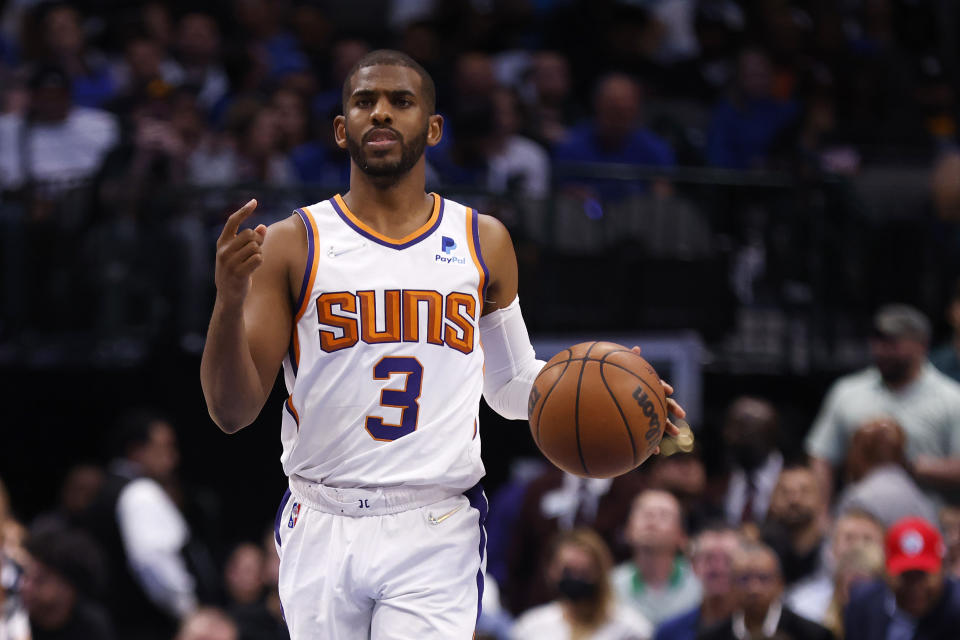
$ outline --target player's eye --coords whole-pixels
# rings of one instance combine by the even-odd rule
[[[408,97],[398,97],[395,101],[395,105],[403,107],[408,107],[413,105],[413,101]]]

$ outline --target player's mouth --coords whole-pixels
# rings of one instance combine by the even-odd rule
[[[391,129],[385,128],[379,128],[371,131],[365,137],[364,144],[376,150],[380,150],[387,149],[399,143],[400,139],[399,134]]]

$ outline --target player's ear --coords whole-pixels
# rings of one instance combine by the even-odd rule
[[[438,114],[428,116],[427,145],[432,147],[438,145],[442,137],[444,120],[442,116]]]
[[[347,141],[345,127],[345,116],[339,115],[335,117],[333,124],[336,145],[342,149],[347,149]]]

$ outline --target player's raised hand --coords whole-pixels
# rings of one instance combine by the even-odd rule
[[[240,224],[249,217],[258,205],[256,199],[252,199],[228,218],[218,239],[215,269],[215,280],[218,297],[227,304],[242,304],[250,288],[251,274],[263,263],[262,246],[268,228],[261,224],[255,229],[246,229],[239,231]]]

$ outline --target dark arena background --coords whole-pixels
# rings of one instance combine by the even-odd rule
[[[689,414],[678,437],[664,440],[663,454],[612,482],[567,477],[540,456],[525,421],[506,421],[481,404],[480,427],[489,501],[487,585],[478,638],[541,638],[576,630],[578,638],[721,638],[740,615],[748,627],[782,603],[777,638],[883,638],[890,621],[869,598],[889,597],[928,630],[960,620],[960,310],[960,7],[952,0],[234,0],[206,3],[0,0],[0,601],[0,640],[45,637],[252,640],[287,637],[278,606],[273,517],[288,483],[280,466],[281,377],[256,423],[228,437],[209,419],[200,386],[200,358],[214,298],[214,245],[227,216],[253,196],[261,203],[247,225],[269,224],[348,189],[349,157],[332,139],[344,78],[359,57],[376,48],[401,49],[432,74],[445,127],[442,143],[426,151],[427,189],[496,217],[510,229],[517,253],[524,317],[541,360],[586,339],[639,345]],[[162,491],[188,533],[141,564],[110,491],[120,458]],[[920,571],[936,586],[912,606],[899,561],[903,555],[931,559]],[[131,589],[152,612],[130,622],[115,612]],[[155,423],[171,426],[174,441],[153,445]],[[39,570],[60,586],[56,596],[37,588]],[[563,546],[577,548],[587,569],[572,566]],[[570,587],[570,575],[587,585],[587,597]],[[173,451],[162,473],[150,464]],[[550,606],[569,614],[545,623]],[[139,441],[131,423],[147,415]]]

